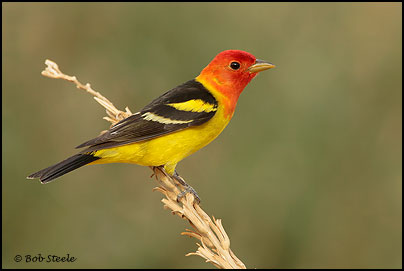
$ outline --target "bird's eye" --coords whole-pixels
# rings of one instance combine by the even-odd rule
[[[234,61],[230,63],[230,67],[234,70],[238,70],[240,67],[240,63],[235,61]]]

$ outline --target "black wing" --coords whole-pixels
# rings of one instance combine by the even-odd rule
[[[158,137],[159,136],[181,130],[191,126],[201,125],[213,117],[217,109],[217,102],[213,95],[200,83],[194,80],[191,80],[167,92],[150,103],[139,112],[123,120],[116,124],[103,134],[76,147],[77,148],[90,147],[82,151],[83,153],[108,148],[115,147],[131,143]],[[189,102],[204,105],[193,110],[186,106]]]

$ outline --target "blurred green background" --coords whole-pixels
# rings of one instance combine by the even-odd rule
[[[135,165],[119,164],[83,167],[45,186],[24,177],[75,153],[75,146],[95,136],[110,125],[102,119],[106,112],[87,93],[78,90],[70,83],[41,76],[46,58],[56,61],[65,73],[77,76],[82,83],[88,82],[121,109],[127,106],[134,112],[167,90],[198,75],[216,54],[227,49],[242,49],[277,65],[276,69],[264,72],[254,79],[241,96],[233,120],[220,136],[207,147],[181,162],[177,171],[199,192],[203,207],[209,214],[221,219],[231,239],[231,249],[249,268],[401,268],[402,261],[402,3],[95,3],[2,3],[2,78],[2,178],[2,259],[4,268],[214,268],[199,257],[183,257],[197,248],[194,240],[178,235],[189,225],[162,208],[161,195],[151,190],[156,184],[150,179],[151,169]],[[14,256],[35,254],[64,256],[68,253],[78,259],[73,263],[15,263]]]

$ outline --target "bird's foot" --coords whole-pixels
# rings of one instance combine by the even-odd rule
[[[191,186],[187,184],[183,178],[175,171],[174,175],[172,176],[185,188],[177,197],[177,202],[179,202],[181,198],[183,198],[187,193],[191,193],[194,197],[196,203],[199,204],[201,200],[196,192]]]

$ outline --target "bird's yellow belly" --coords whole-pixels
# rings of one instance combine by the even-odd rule
[[[223,110],[219,107],[214,117],[203,125],[190,127],[180,131],[165,135],[152,139],[112,148],[96,151],[94,155],[102,158],[92,163],[92,164],[115,163],[131,163],[146,166],[156,166],[165,165],[165,169],[171,174],[174,172],[176,164],[181,160],[205,146],[217,137],[226,126],[231,118],[223,118]]]

